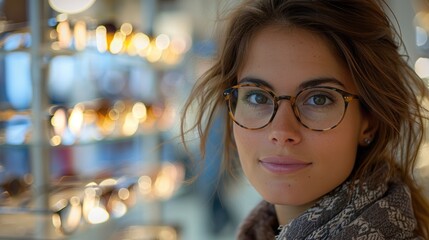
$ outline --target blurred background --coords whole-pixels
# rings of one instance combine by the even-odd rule
[[[225,13],[241,0],[0,0],[0,239],[187,239],[233,239],[238,224],[261,199],[240,174],[234,177],[220,174],[221,143],[222,132],[212,131],[209,138],[207,159],[201,164],[198,151],[198,138],[188,144],[193,158],[184,150],[178,137],[181,107],[198,77],[211,66],[212,57],[216,56],[220,31]],[[425,0],[387,0],[386,10],[403,37],[404,45],[403,51],[409,55],[408,62],[422,78],[429,78],[429,2]],[[416,171],[416,176],[429,193],[429,161],[425,144]],[[213,129],[221,129],[224,122],[217,120]],[[194,181],[186,181],[198,174]]]

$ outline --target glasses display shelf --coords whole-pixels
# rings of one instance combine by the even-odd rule
[[[174,195],[184,178],[184,167],[175,161],[166,161],[160,156],[165,149],[160,142],[162,132],[167,132],[176,121],[175,109],[166,100],[167,91],[160,90],[159,73],[166,69],[172,69],[182,61],[189,47],[186,39],[160,34],[156,36],[150,36],[132,29],[129,23],[112,28],[112,24],[102,25],[91,19],[69,19],[64,13],[52,18],[54,11],[47,6],[47,1],[28,1],[28,24],[24,27],[3,32],[0,36],[0,68],[4,69],[0,83],[9,88],[5,90],[6,101],[0,97],[0,226],[0,239],[119,239],[137,234],[146,239],[178,239],[177,227],[160,224],[157,209],[160,203]]]

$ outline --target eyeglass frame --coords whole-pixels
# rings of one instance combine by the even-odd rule
[[[308,129],[315,131],[325,131],[333,129],[341,123],[344,118],[349,103],[355,99],[360,100],[359,96],[340,89],[334,87],[324,86],[314,86],[301,89],[295,96],[287,95],[283,95],[277,96],[272,90],[268,88],[263,85],[255,83],[241,83],[228,88],[224,90],[223,95],[225,101],[227,105],[229,115],[235,124],[245,129],[252,130],[256,130],[264,128],[270,124],[273,120],[278,110],[279,106],[279,101],[284,100],[288,100],[290,103],[295,117],[301,125]],[[341,94],[344,101],[344,110],[342,116],[338,122],[333,126],[328,128],[322,129],[317,129],[311,128],[302,122],[299,116],[299,111],[295,104],[296,98],[303,92],[313,88],[316,89],[326,89],[335,91]],[[260,127],[254,128],[250,128],[243,125],[238,122],[235,118],[230,105],[230,96],[231,92],[235,89],[239,89],[241,87],[254,87],[259,88],[265,91],[270,94],[274,101],[274,107],[273,112],[268,122],[264,125]]]

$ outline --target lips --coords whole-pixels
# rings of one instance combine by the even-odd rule
[[[276,156],[274,157],[268,157],[260,159],[260,163],[262,167],[263,167],[270,172],[277,174],[291,174],[308,167],[312,165],[313,164],[287,157],[282,157]]]

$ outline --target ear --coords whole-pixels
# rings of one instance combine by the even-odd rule
[[[371,144],[375,136],[378,129],[379,121],[376,121],[373,115],[366,112],[367,113],[363,113],[363,115],[359,137],[359,145],[362,146],[367,146]]]

